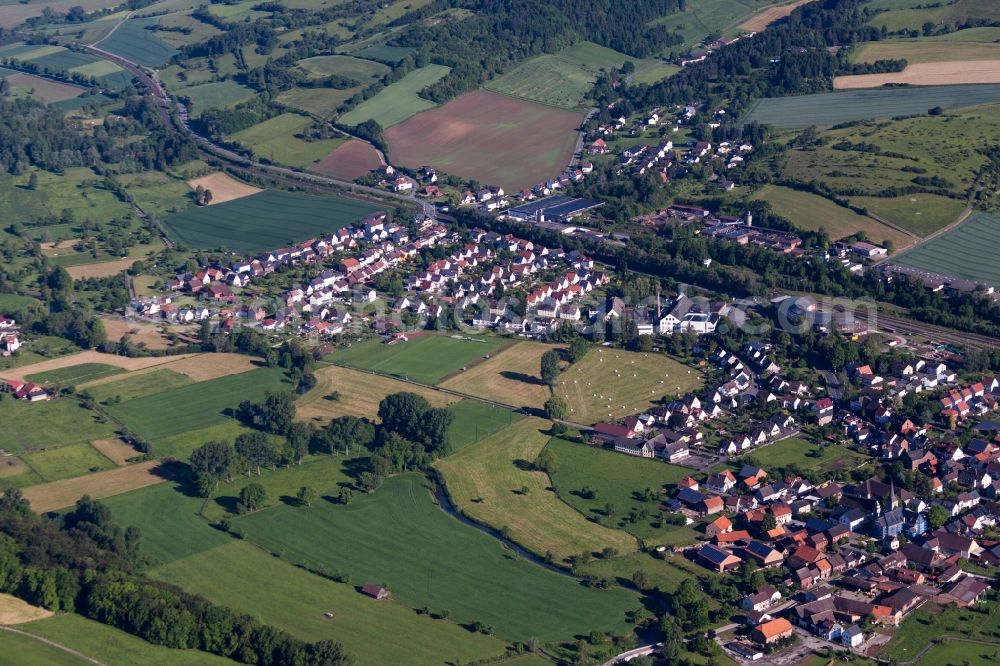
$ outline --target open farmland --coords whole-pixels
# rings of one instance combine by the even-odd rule
[[[88,473],[112,469],[116,465],[109,459],[100,453],[89,443],[84,442],[24,455],[23,459],[42,481],[48,482],[71,478],[84,475]]]
[[[518,558],[491,537],[443,512],[433,501],[422,476],[410,474],[388,479],[375,494],[356,497],[349,506],[321,501],[310,507],[278,507],[235,520],[236,524],[246,530],[248,540],[273,552],[283,552],[290,561],[320,566],[350,574],[357,583],[370,580],[387,583],[393,594],[392,604],[398,603],[408,609],[428,605],[433,612],[448,608],[452,622],[481,621],[495,626],[497,635],[510,640],[533,635],[544,641],[569,638],[594,628],[625,631],[624,612],[640,603],[635,595],[622,589],[594,590],[581,586],[578,582]]]
[[[964,209],[964,202],[955,199],[927,193],[914,193],[912,194],[889,198],[875,197],[851,197],[851,203],[864,207],[873,214],[886,219],[920,236],[927,236],[955,221]]]
[[[955,84],[993,84],[1000,83],[1000,59],[992,60],[956,60],[944,62],[931,62],[908,65],[902,72],[895,72],[835,77],[833,83],[835,89],[847,90],[852,89],[875,88],[889,84],[904,84],[918,86],[925,86]]]
[[[941,41],[934,41],[923,39],[890,40],[872,42],[868,42],[856,48],[851,54],[851,62],[868,63],[884,59],[906,59],[909,64],[941,62],[983,60],[1000,60],[1000,43]],[[1000,32],[995,37],[1000,40]]]
[[[449,452],[453,453],[493,435],[523,418],[523,416],[508,409],[469,399],[465,399],[450,405],[449,410],[454,417],[447,433]]]
[[[197,118],[208,109],[223,109],[230,108],[253,97],[254,91],[231,80],[227,80],[188,87],[179,92],[180,96],[190,98],[189,110],[191,118]]]
[[[910,88],[893,88],[825,93],[759,100],[746,115],[742,122],[755,121],[772,125],[780,129],[792,129],[813,126],[826,126],[853,121],[878,118],[888,118],[904,115],[925,114],[928,109],[939,106],[947,110],[1000,101],[1000,84],[970,85],[927,86]]]
[[[338,109],[349,99],[362,89],[358,87],[345,89],[327,88],[303,88],[299,87],[283,92],[278,98],[278,102],[308,114],[328,119],[334,117]]]
[[[427,165],[468,178],[514,190],[528,187],[562,172],[570,160],[577,138],[575,131],[582,119],[582,115],[483,91],[475,91],[461,96],[445,105],[416,115],[405,122],[390,128],[385,132],[393,161],[414,168]]]
[[[757,192],[752,198],[769,201],[774,212],[784,217],[801,229],[816,231],[823,228],[832,240],[838,240],[862,231],[874,242],[881,243],[887,240],[892,242],[895,251],[907,247],[915,242],[915,238],[869,217],[864,216],[817,195],[779,186],[767,185]]]
[[[192,384],[193,380],[186,376],[167,368],[155,368],[147,371],[132,373],[122,378],[114,378],[110,381],[99,382],[86,387],[86,391],[101,403],[111,398],[118,398],[123,402],[136,398]]]
[[[109,470],[37,485],[24,489],[24,496],[31,504],[32,510],[38,513],[58,510],[72,505],[81,497],[88,495],[95,499],[102,499],[148,486],[160,483],[166,480],[164,467],[156,460],[127,466],[114,468]]]
[[[346,650],[362,664],[411,664],[415,666],[436,666],[457,658],[466,662],[503,654],[506,646],[503,641],[470,632],[453,622],[438,621],[414,613],[412,608],[421,604],[408,604],[395,599],[377,603],[358,592],[355,586],[338,583],[306,572],[248,543],[231,542],[204,553],[183,559],[153,571],[153,577],[177,584],[221,604],[249,613],[304,640],[333,640],[343,643]],[[318,551],[322,557],[326,552],[349,550],[343,540],[347,532],[334,536],[325,529],[323,533],[334,539]],[[313,548],[315,542],[304,528],[294,542]],[[390,547],[394,559],[410,550],[397,541]],[[413,570],[413,577],[423,580],[428,571],[427,561]],[[321,509],[315,506],[296,510],[296,521]],[[452,570],[457,551],[439,554]],[[357,532],[357,544],[372,544],[371,536]],[[387,578],[380,567],[371,573],[372,580],[383,581]],[[343,568],[343,561],[331,561],[331,568]],[[369,579],[358,574],[355,578],[359,585]],[[280,532],[293,526],[287,523],[278,527]],[[334,614],[334,620],[324,618],[326,611]],[[495,574],[482,572],[484,581]],[[397,598],[399,586],[391,585]],[[393,532],[400,531],[396,525],[392,525]],[[454,617],[456,607],[449,606]],[[266,516],[269,511],[254,517]]]
[[[884,26],[890,31],[905,29],[920,30],[925,21],[936,24],[955,23],[970,19],[996,20],[996,0],[955,0],[951,2],[941,3],[913,2],[904,7],[889,6],[887,11],[876,14],[868,22],[879,29]]]
[[[598,348],[591,351],[580,361],[566,368],[556,379],[554,394],[564,398],[570,410],[568,417],[570,421],[589,423],[627,416],[646,409],[665,396],[682,395],[702,387],[702,377],[700,373],[662,354],[629,352],[613,349]]]
[[[160,39],[147,27],[155,25],[160,21],[159,17],[148,18],[131,18],[123,22],[107,37],[97,42],[96,46],[103,50],[144,66],[159,67],[167,63],[178,51]]]
[[[45,643],[36,638],[13,633],[9,631],[1,631],[0,636],[0,654],[7,655],[16,655],[16,660],[7,662],[13,666],[86,666],[90,663],[81,658],[64,651],[54,646]]]
[[[8,626],[20,624],[46,618],[52,616],[52,612],[44,608],[31,605],[19,598],[8,594],[0,594],[0,625]]]
[[[526,466],[535,460],[550,438],[543,430],[549,423],[538,418],[526,418],[434,464],[443,476],[449,494],[456,507],[473,520],[486,524],[497,530],[508,529],[511,540],[539,555],[550,553],[559,560],[585,552],[599,552],[609,546],[623,553],[636,550],[636,542],[630,535],[588,521],[549,490],[550,478],[545,472],[533,470]]]
[[[442,383],[441,387],[518,407],[541,408],[550,395],[550,390],[539,378],[541,355],[554,347],[545,344],[532,342],[520,342],[495,355],[491,358],[449,378]]]
[[[694,541],[695,533],[689,527],[660,523],[659,516],[662,499],[660,492],[667,486],[673,486],[682,478],[692,473],[690,469],[653,460],[630,456],[561,439],[552,439],[545,448],[555,456],[556,465],[551,479],[560,498],[587,517],[601,519],[604,525],[624,530],[640,538],[673,545]],[[631,521],[629,515],[645,511],[646,517]],[[604,516],[608,503],[614,507],[614,517]],[[655,494],[648,500],[644,494],[649,489]]]
[[[381,63],[345,55],[326,55],[304,59],[298,62],[298,66],[308,72],[312,77],[319,78],[336,75],[364,82],[380,79],[391,70]]]
[[[699,0],[695,2],[686,3],[682,12],[674,13],[654,21],[649,24],[664,30],[680,34],[686,46],[690,46],[700,42],[712,34],[735,33],[734,28],[742,21],[751,17],[755,11],[773,4],[773,0]]]
[[[215,206],[188,210],[165,218],[162,223],[168,234],[177,241],[194,248],[209,249],[223,247],[238,251],[257,252],[268,251],[294,241],[299,241],[321,234],[330,233],[359,221],[367,215],[379,210],[378,206],[359,200],[340,197],[319,196],[273,190],[268,190],[258,194]]]
[[[439,407],[454,402],[457,398],[441,392],[402,382],[387,377],[372,375],[341,366],[327,366],[316,370],[317,385],[296,401],[297,417],[301,420],[315,420],[324,424],[334,418],[347,415],[377,419],[379,402],[387,395],[400,392],[412,392],[424,396],[434,406]],[[335,400],[329,397],[335,390],[340,396]]]
[[[793,1],[768,7],[755,13],[751,18],[739,25],[739,29],[751,32],[758,32],[764,29],[773,23],[788,16],[797,8],[814,0],[793,0]]]
[[[79,6],[89,12],[108,7],[113,7],[121,3],[117,0],[44,0],[39,2],[10,4],[4,3],[0,7],[0,28],[11,28],[19,25],[29,18],[41,16],[47,8],[55,14],[62,15],[67,13],[70,8]]]
[[[110,438],[106,439],[94,440],[89,444],[100,453],[118,466],[123,466],[128,464],[130,460],[139,457],[141,454],[131,446],[118,438]]]
[[[42,384],[53,383],[63,386],[74,385],[125,372],[122,368],[99,363],[82,363],[77,365],[26,376],[27,380]]]
[[[212,192],[212,199],[209,205],[215,205],[238,199],[258,193],[262,190],[239,181],[222,172],[217,172],[209,175],[190,180],[186,183],[193,190],[200,186]]]
[[[418,96],[420,91],[435,83],[448,74],[451,68],[439,65],[429,65],[409,72],[401,79],[384,88],[375,95],[348,112],[339,117],[338,121],[345,125],[357,125],[372,118],[384,128],[400,123],[418,113],[435,107],[436,103]]]
[[[60,102],[76,98],[85,92],[84,88],[74,85],[64,83],[20,72],[6,77],[6,81],[13,95],[29,97],[45,102]]]
[[[383,164],[379,154],[371,144],[357,139],[350,139],[340,145],[321,160],[311,167],[313,171],[339,178],[352,181],[379,167]]]
[[[161,357],[126,357],[89,350],[77,353],[41,361],[20,367],[15,371],[8,370],[0,371],[0,378],[17,378],[85,364],[100,364],[118,367],[131,371],[163,364],[168,361]]]
[[[256,157],[276,163],[300,167],[309,165],[321,159],[342,143],[342,139],[307,140],[301,137],[313,122],[311,118],[293,113],[285,113],[231,135],[230,139],[238,142],[251,149]]]
[[[899,263],[947,275],[985,282],[1000,287],[1000,270],[996,258],[1000,252],[1000,215],[993,213],[977,212],[960,225],[896,258]]]
[[[0,448],[16,453],[40,451],[69,445],[87,440],[107,437],[114,434],[114,428],[111,424],[102,422],[98,414],[85,408],[77,399],[68,397],[35,403],[10,399],[0,401],[0,423],[4,424],[0,431]]]
[[[399,377],[427,384],[435,384],[443,378],[467,365],[497,352],[504,344],[503,340],[496,338],[468,339],[436,335],[420,335],[408,341],[390,345],[374,340],[354,345],[347,349],[339,350],[327,358],[337,364]]]

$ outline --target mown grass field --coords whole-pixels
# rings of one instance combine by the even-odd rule
[[[683,395],[703,386],[701,373],[662,354],[631,352],[614,349],[597,348],[592,350],[580,361],[568,367],[557,377],[553,393],[565,399],[569,408],[568,420],[587,424],[634,414],[648,408],[665,396]]]
[[[89,473],[112,469],[116,466],[112,461],[100,453],[88,443],[85,442],[39,452],[24,454],[23,459],[44,482],[50,482],[84,475]]]
[[[825,230],[833,241],[863,231],[877,244],[888,240],[892,241],[894,250],[902,249],[912,244],[915,239],[873,219],[856,213],[850,209],[838,205],[824,198],[814,194],[780,186],[768,185],[760,189],[752,198],[768,201],[775,212],[805,230]]]
[[[294,88],[278,95],[278,101],[286,105],[309,114],[325,118],[331,118],[344,103],[360,90],[359,88],[338,89],[330,88]]]
[[[435,465],[444,478],[448,492],[457,508],[472,519],[500,530],[507,528],[512,540],[540,556],[549,553],[559,560],[585,552],[600,552],[606,547],[612,547],[623,553],[635,550],[636,540],[623,532],[606,528],[589,521],[562,501],[550,489],[550,479],[545,472],[531,470],[531,466],[550,438],[543,430],[548,423],[538,418],[527,418],[439,462]]]
[[[162,224],[171,238],[192,248],[208,249],[223,247],[236,251],[263,252],[320,234],[329,233],[359,221],[367,215],[380,210],[377,206],[360,200],[337,197],[319,196],[273,190],[267,190],[252,196],[208,207],[188,210],[163,219]]]
[[[483,338],[479,341],[459,339],[438,335],[421,335],[405,342],[388,345],[376,340],[356,344],[349,348],[336,351],[326,359],[340,365],[373,371],[428,384],[435,384],[445,377],[467,365],[497,352],[505,342],[498,338]]]
[[[997,264],[996,258],[1000,249],[1000,215],[982,212],[974,214],[959,226],[896,258],[900,263],[947,275],[982,281],[1000,287],[1000,268]]]
[[[384,88],[374,96],[340,117],[339,122],[348,125],[356,125],[372,118],[384,128],[403,122],[417,113],[436,107],[436,103],[419,96],[420,91],[435,83],[448,74],[451,68],[441,65],[429,65],[409,72],[401,79]]]
[[[928,193],[914,193],[907,195],[889,198],[875,197],[854,197],[850,199],[853,204],[864,207],[872,213],[903,227],[921,236],[927,236],[955,221],[964,209],[963,201]]]
[[[189,113],[192,118],[197,118],[208,109],[223,108],[230,108],[253,97],[254,91],[232,80],[226,80],[217,82],[206,83],[185,88],[180,92],[181,95],[190,99]]]
[[[532,342],[519,342],[498,353],[491,358],[451,377],[440,383],[442,387],[518,407],[542,408],[551,391],[540,379],[540,357],[554,346]]]
[[[119,398],[123,402],[172,389],[183,387],[195,383],[190,377],[166,368],[136,373],[132,373],[125,377],[87,387],[87,392],[101,403],[111,398]]]
[[[932,41],[921,39],[908,39],[904,40],[889,40],[866,43],[851,52],[851,61],[863,63],[886,59],[905,59],[909,64],[936,62],[982,60],[1000,60],[1000,43],[941,41]]]
[[[343,139],[306,140],[300,137],[313,122],[309,117],[291,113],[285,113],[234,134],[229,138],[238,142],[251,149],[257,157],[271,162],[293,166],[303,167],[321,159],[342,143]]]
[[[0,656],[0,664],[12,666],[84,666],[90,662],[35,639],[5,631],[0,631]]]
[[[451,454],[457,452],[481,440],[491,436],[523,418],[523,415],[517,414],[510,410],[490,405],[473,400],[466,399],[452,404],[449,408],[453,415],[454,419],[448,431],[448,442]]]
[[[345,55],[332,55],[328,56],[318,56],[298,61],[298,67],[307,70],[313,77],[320,78],[332,75],[338,75],[361,81],[380,78],[390,71],[388,67],[381,63]]]
[[[658,495],[664,488],[673,486],[682,478],[692,473],[690,469],[653,460],[634,457],[557,438],[551,440],[545,448],[555,456],[556,464],[555,471],[550,475],[559,498],[590,519],[601,519],[604,525],[624,530],[642,539],[659,544],[680,544],[693,542],[697,534],[689,527],[668,525],[658,520],[662,495],[648,501],[643,497],[648,488]],[[609,504],[614,508],[611,516],[606,515],[606,509]],[[586,488],[594,492],[593,497],[587,497]],[[637,518],[642,511],[647,517]]]
[[[29,381],[44,384],[52,383],[62,386],[74,386],[78,384],[126,372],[122,368],[98,363],[83,363],[79,365],[39,373],[25,377]]]
[[[948,3],[905,3],[901,6],[895,7],[889,6],[889,11],[876,14],[869,20],[869,24],[879,28],[884,26],[890,31],[905,29],[920,30],[925,21],[940,25],[949,22],[957,22],[967,19],[979,19],[992,20],[996,18],[996,4],[991,0],[956,0]]]
[[[356,497],[348,506],[319,501],[310,508],[281,507],[237,519],[236,524],[246,530],[248,540],[274,552],[282,552],[290,561],[350,574],[356,586],[368,580],[388,584],[396,603],[409,609],[427,605],[434,611],[449,610],[451,621],[463,623],[478,621],[494,625],[498,636],[511,640],[533,635],[544,641],[567,638],[594,628],[624,630],[623,612],[639,603],[636,595],[621,589],[597,591],[583,587],[578,582],[525,561],[500,546],[496,540],[444,513],[432,500],[424,479],[415,474],[389,479],[375,494]]]
[[[263,368],[254,371],[203,382],[131,400],[120,404],[107,407],[108,411],[132,431],[154,442],[160,438],[221,423],[231,418],[226,411],[235,409],[242,400],[261,401],[267,391],[288,391],[292,389],[279,368]]]
[[[767,445],[745,456],[751,463],[768,471],[778,467],[796,466],[807,472],[821,474],[841,470],[850,470],[868,459],[862,454],[840,445],[821,445],[798,437],[794,437]]]
[[[0,421],[5,425],[0,431],[0,447],[14,453],[32,452],[107,437],[114,433],[114,427],[108,423],[100,423],[98,414],[85,408],[74,398],[61,398],[49,401],[32,403],[13,399],[5,396],[0,402]]]
[[[173,666],[224,666],[234,664],[230,660],[194,650],[180,650],[154,645],[125,632],[75,614],[62,614],[22,625],[19,629],[54,641],[107,664],[127,664],[131,666],[160,666],[167,663]],[[70,663],[88,663],[78,660]]]
[[[456,659],[465,662],[504,654],[504,641],[469,632],[455,624],[417,615],[410,604],[395,599],[378,603],[356,591],[355,586],[367,581],[360,573],[353,585],[337,583],[306,572],[245,542],[233,542],[154,570],[152,576],[174,583],[217,602],[249,613],[304,640],[332,640],[341,642],[360,664],[394,663],[433,666]],[[329,544],[338,552],[341,536]],[[332,611],[335,619],[329,620],[323,616]],[[408,550],[395,543],[392,550]]]
[[[768,124],[780,129],[798,129],[814,125],[822,127],[852,121],[919,114],[925,114],[928,109],[939,106],[947,110],[1000,101],[1000,84],[981,85],[928,86],[913,88],[895,88],[847,91],[778,98],[760,99],[745,116],[743,122],[758,122]]]

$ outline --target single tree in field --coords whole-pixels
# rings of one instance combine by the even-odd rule
[[[259,510],[265,504],[267,497],[266,489],[261,484],[255,483],[251,483],[240,490],[239,497],[239,506],[242,513],[250,513]]]
[[[268,436],[259,432],[251,432],[240,435],[236,440],[235,445],[236,452],[248,461],[251,466],[255,469],[259,477],[262,466],[273,465],[276,459],[276,452]]]
[[[551,396],[545,403],[544,407],[547,418],[554,420],[562,420],[566,418],[568,410],[566,400],[559,396]]]
[[[300,505],[309,506],[314,502],[317,495],[316,491],[312,487],[304,486],[298,490],[296,497]]]
[[[558,351],[550,350],[543,354],[540,364],[540,376],[543,382],[549,385],[553,385],[559,372],[559,363],[560,359]]]
[[[338,498],[340,503],[346,505],[351,503],[353,499],[353,491],[348,487],[342,487],[339,492]]]

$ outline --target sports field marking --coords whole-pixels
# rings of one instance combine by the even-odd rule
[[[246,197],[262,191],[262,190],[236,180],[225,173],[219,172],[187,181],[187,185],[193,190],[200,186],[211,192],[212,198],[208,205],[213,205]]]
[[[834,88],[843,90],[880,87],[887,84],[905,84],[922,86],[962,84],[981,84],[1000,83],[1000,60],[959,60],[955,61],[919,63],[909,65],[901,72],[896,72],[834,77]]]
[[[32,510],[38,513],[53,511],[71,506],[85,494],[97,500],[166,481],[166,476],[159,474],[162,464],[155,460],[134,465],[28,487],[23,490],[24,497],[30,502]]]
[[[42,619],[52,616],[53,612],[44,608],[31,605],[19,598],[6,594],[0,594],[0,625],[15,625]]]

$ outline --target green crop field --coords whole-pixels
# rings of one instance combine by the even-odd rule
[[[68,71],[77,67],[100,62],[100,59],[95,56],[88,54],[63,49],[45,53],[41,52],[37,52],[33,54],[28,54],[30,58],[30,62],[35,65],[57,71]]]
[[[666,487],[671,487],[694,470],[658,461],[635,457],[560,439],[552,439],[545,448],[555,456],[556,466],[551,476],[559,498],[589,518],[600,518],[603,524],[624,530],[647,541],[673,545],[693,542],[697,536],[690,527],[661,524],[658,507],[664,498],[658,493]],[[605,516],[607,504],[613,505],[613,516]],[[648,488],[656,495],[648,499],[644,496]],[[585,489],[594,492],[591,497]],[[646,517],[638,518],[643,512]]]
[[[157,440],[155,447],[155,454],[162,459],[168,458],[187,459],[196,448],[210,441],[233,441],[240,435],[253,430],[232,419],[227,419],[216,424],[172,434]]]
[[[765,99],[759,100],[744,117],[743,122],[758,122],[772,125],[780,129],[792,129],[813,126],[826,126],[853,121],[909,115],[926,114],[927,110],[939,106],[947,110],[1000,101],[1000,84],[908,87],[847,91]]]
[[[454,420],[448,431],[448,439],[450,452],[455,453],[466,447],[490,436],[524,417],[510,410],[494,406],[474,400],[467,399],[452,404],[448,407],[454,416]]]
[[[7,666],[86,666],[90,662],[35,639],[5,631],[0,631],[0,656],[0,664]]]
[[[674,65],[660,62],[652,62],[646,65],[638,67],[636,72],[632,79],[633,83],[648,84],[653,84],[678,72],[680,68]]]
[[[873,62],[883,59],[905,59],[909,64],[916,63],[980,60],[1000,60],[1000,44],[996,43],[941,41],[927,41],[920,39],[908,39],[904,40],[891,40],[867,43],[853,51],[851,55],[851,62]]]
[[[434,504],[421,476],[405,475],[387,480],[375,494],[360,496],[347,506],[322,501],[308,508],[280,507],[238,519],[235,524],[246,530],[248,540],[274,552],[283,552],[289,560],[351,574],[356,585],[369,580],[386,583],[397,601],[409,608],[427,606],[434,610],[448,609],[453,622],[479,621],[494,625],[498,635],[509,640],[535,636],[544,641],[569,638],[596,628],[624,631],[624,611],[638,607],[638,597],[622,589],[598,591],[582,587],[578,582],[522,560],[500,546],[495,539],[451,517]]]
[[[767,185],[759,190],[752,198],[769,201],[774,212],[784,217],[800,228],[806,230],[815,230],[824,229],[833,241],[863,231],[875,242],[881,243],[887,240],[892,240],[894,251],[908,246],[915,242],[913,238],[873,219],[856,213],[850,209],[839,205],[817,195],[780,186]]]
[[[82,364],[35,374],[26,377],[26,380],[42,384],[51,383],[63,386],[74,385],[125,372],[122,368],[100,363],[82,363]]]
[[[397,600],[377,602],[360,594],[353,585],[342,584],[308,573],[247,543],[233,542],[152,571],[156,578],[172,582],[221,604],[249,613],[304,640],[332,640],[341,642],[360,664],[411,664],[415,666],[435,666],[460,659],[462,663],[503,654],[506,646],[503,641],[470,632],[451,621],[434,620],[414,613],[413,606]],[[413,546],[396,542],[391,550],[405,552]],[[336,551],[343,537],[338,535],[329,545]],[[353,584],[360,585],[367,580],[359,577]],[[448,553],[445,560],[452,560],[454,553]],[[328,612],[333,614],[333,620],[325,617]],[[369,542],[366,534],[360,543]]]
[[[339,121],[346,125],[356,125],[373,118],[383,127],[388,127],[402,122],[419,112],[435,107],[436,104],[419,96],[420,91],[435,83],[448,74],[451,68],[439,65],[429,65],[409,72],[401,79],[387,86],[374,96],[340,117]]]
[[[848,471],[869,459],[862,454],[840,445],[822,445],[796,437],[776,442],[758,449],[744,457],[751,463],[767,471],[780,467],[794,466],[808,473],[819,475],[835,471]]]
[[[439,335],[422,335],[408,341],[389,345],[376,340],[354,345],[347,349],[339,350],[327,358],[336,364],[368,370],[429,384],[435,384],[462,367],[487,355],[491,355],[503,346],[503,341],[496,338],[484,338],[479,341],[460,339]]]
[[[158,38],[147,26],[155,25],[160,21],[159,17],[133,18],[124,22],[109,36],[97,43],[101,49],[142,65],[153,67],[164,66],[178,51]]]
[[[1000,268],[997,264],[996,258],[1000,252],[1000,215],[982,212],[973,215],[959,226],[915,248],[896,258],[899,263],[952,276],[980,281],[1000,287]]]
[[[180,650],[154,645],[125,632],[75,614],[64,613],[57,616],[20,625],[18,629],[59,643],[106,664],[127,664],[131,666],[160,666],[166,664],[173,666],[232,666],[233,661],[195,650]],[[88,662],[77,659],[68,663],[83,665]]]
[[[302,111],[306,113],[330,119],[342,105],[362,88],[337,89],[331,88],[294,88],[279,95],[278,101],[288,106]]]
[[[98,401],[103,402],[113,397],[119,398],[122,402],[193,384],[194,380],[188,376],[169,369],[157,369],[146,372],[129,374],[128,376],[89,387],[85,390]]]
[[[364,82],[374,79],[379,79],[390,71],[389,67],[381,63],[345,55],[332,55],[328,56],[317,56],[299,61],[298,66],[310,73],[313,77],[320,78],[332,75],[338,75]]]
[[[242,400],[261,401],[267,391],[289,391],[290,387],[281,370],[273,368],[262,368],[247,372],[223,377],[135,399],[106,408],[112,415],[123,423],[132,431],[152,441],[174,434],[197,429],[223,422],[231,418],[224,412],[237,407]]]
[[[85,408],[74,398],[64,398],[43,402],[25,402],[6,397],[0,401],[0,423],[4,424],[0,431],[0,448],[16,453],[37,451],[111,436],[115,431],[111,424],[99,422],[99,415]]]
[[[873,213],[907,229],[921,236],[927,236],[955,221],[964,209],[964,202],[955,199],[927,193],[915,193],[896,197],[889,198],[875,197],[851,197],[851,203],[861,206]]]
[[[184,88],[181,94],[189,98],[191,103],[189,110],[192,118],[198,118],[205,111],[209,109],[226,108],[231,108],[242,102],[247,100],[254,96],[254,91],[232,80],[227,80],[218,82],[207,83]]]
[[[285,165],[304,167],[323,158],[343,142],[343,139],[306,140],[300,137],[313,122],[311,118],[293,113],[285,113],[236,133],[229,138],[238,142],[251,149],[258,158]]]
[[[700,42],[712,34],[731,33],[737,24],[749,16],[756,10],[776,3],[771,0],[701,0],[685,5],[685,11],[669,15],[663,18],[655,20],[650,24],[666,31],[680,33],[687,47]]]
[[[376,205],[358,200],[339,197],[309,195],[273,190],[268,190],[245,198],[207,207],[193,209],[167,217],[161,223],[172,238],[193,248],[209,249],[223,246],[236,251],[259,252],[272,250],[294,241],[299,241],[321,234],[330,233],[355,223],[379,209]]]
[[[879,29],[884,26],[890,31],[905,29],[920,30],[925,21],[939,25],[945,23],[956,23],[967,19],[996,20],[996,5],[994,0],[955,0],[954,2],[940,3],[906,2],[899,8],[890,7],[888,11],[876,14],[868,22]],[[918,4],[922,8],[916,8]]]
[[[23,459],[43,481],[48,482],[85,475],[90,472],[100,471],[114,468],[115,464],[109,459],[100,453],[88,443],[79,443],[34,453],[24,454]]]

